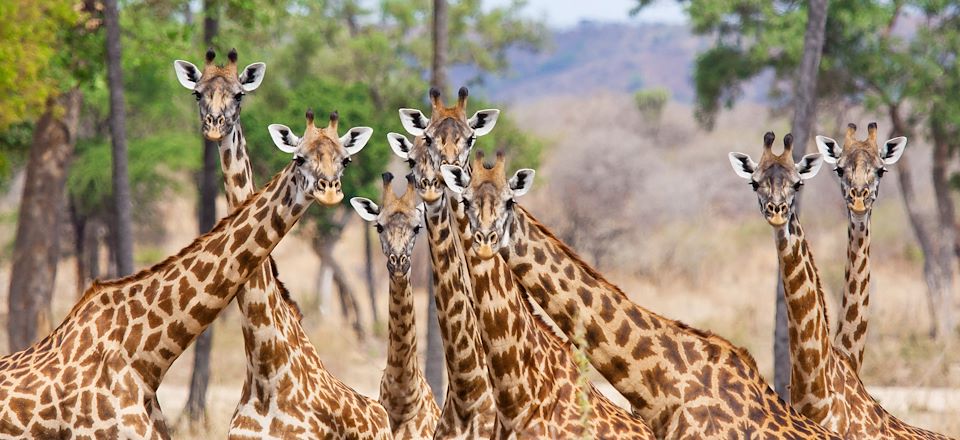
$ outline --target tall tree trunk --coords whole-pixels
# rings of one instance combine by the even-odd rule
[[[379,333],[380,322],[377,307],[377,298],[374,280],[372,247],[373,247],[371,235],[369,228],[363,228],[364,238],[365,268],[365,280],[370,302],[372,326],[374,333]]]
[[[937,309],[938,313],[936,330],[938,335],[942,337],[951,333],[954,327],[953,304],[953,289],[954,267],[956,259],[954,249],[956,242],[955,209],[951,196],[949,179],[947,167],[950,160],[951,151],[950,142],[953,136],[946,132],[942,118],[946,112],[934,107],[930,121],[931,131],[934,143],[932,154],[932,166],[931,175],[937,208],[936,232],[938,237],[936,252],[937,264],[940,268],[941,278],[941,292]]]
[[[113,173],[112,177],[115,218],[115,243],[118,275],[122,277],[133,273],[133,246],[131,208],[131,198],[128,171],[124,94],[123,87],[119,14],[116,0],[104,0],[104,18],[106,29],[106,55],[110,102],[110,118],[109,123],[111,135]]]
[[[929,311],[931,321],[929,332],[931,337],[940,338],[947,335],[948,323],[943,322],[942,313],[949,313],[949,299],[951,295],[950,288],[946,280],[949,276],[952,280],[952,265],[941,266],[942,259],[938,257],[940,246],[934,243],[932,235],[915,203],[916,195],[913,187],[912,176],[909,160],[909,155],[903,155],[898,162],[896,169],[901,196],[907,215],[924,258],[923,271],[927,287]],[[913,129],[903,120],[898,104],[892,104],[888,108],[892,124],[890,137],[903,135],[913,139]]]
[[[808,3],[808,18],[804,39],[804,49],[798,74],[798,85],[794,98],[795,111],[792,123],[792,132],[794,140],[793,160],[798,161],[807,153],[807,146],[816,116],[816,92],[820,60],[825,39],[825,28],[828,0],[813,0]],[[779,266],[777,270],[775,327],[774,336],[774,384],[776,392],[783,396],[787,395],[790,382],[791,363],[789,348],[789,338],[787,330],[787,312],[783,282],[780,278]],[[800,208],[800,199],[798,194],[795,208],[798,212]]]
[[[433,49],[431,79],[431,86],[437,88],[443,93],[447,93],[447,85],[446,63],[448,48],[448,6],[446,0],[434,0],[433,20],[432,25],[432,41]]]
[[[26,172],[23,194],[19,212],[13,254],[13,262],[8,300],[9,317],[7,327],[11,353],[28,347],[37,339],[39,326],[44,322],[50,323],[52,312],[50,308],[60,251],[58,234],[69,161],[74,150],[82,95],[78,90],[74,89],[47,101],[45,112],[35,126]]]
[[[84,292],[89,282],[87,278],[88,273],[86,256],[87,252],[85,248],[88,231],[88,217],[80,213],[72,197],[69,203],[69,209],[71,225],[74,232],[74,249],[76,268],[77,298],[80,298]]]
[[[424,372],[428,383],[431,387],[438,404],[442,405],[445,390],[444,381],[445,364],[443,348],[437,314],[435,294],[432,281],[433,277],[432,263],[428,257],[425,267],[427,271],[428,289],[427,338]],[[448,34],[447,27],[448,23],[447,4],[446,0],[434,0],[432,31],[432,44],[433,48],[431,78],[431,86],[437,88],[443,93],[447,91],[446,63],[448,41]]]
[[[334,248],[339,240],[343,226],[349,217],[341,214],[339,220],[335,220],[334,227],[325,231],[318,231],[313,240],[314,249],[321,260],[322,270],[328,270],[332,275],[332,280],[338,290],[342,313],[345,321],[349,322],[359,340],[364,340],[366,336],[362,323],[360,312],[354,291],[348,281],[342,268],[335,259]],[[348,211],[340,209],[344,214]]]
[[[206,397],[210,374],[209,366],[214,326],[210,326],[196,339],[194,354],[194,364],[191,378],[189,394],[185,409],[186,415],[190,423],[206,424]],[[212,229],[217,220],[216,205],[216,199],[219,187],[218,182],[219,155],[217,143],[204,139],[203,167],[200,178],[200,200],[198,212],[198,222],[201,235]],[[203,0],[203,38],[205,46],[211,47],[219,29],[218,8],[218,0]]]

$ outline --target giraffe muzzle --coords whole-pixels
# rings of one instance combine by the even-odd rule
[[[767,203],[764,208],[764,214],[769,224],[775,227],[780,227],[787,223],[788,217],[788,205],[785,203]]]
[[[215,116],[207,114],[203,119],[203,135],[208,140],[217,142],[223,139],[227,132],[227,126],[226,121],[223,115]]]
[[[854,214],[860,216],[866,214],[869,208],[867,204],[869,189],[864,188],[862,189],[851,189],[848,194],[847,201],[847,208]]]
[[[391,277],[397,278],[405,276],[410,271],[411,261],[407,255],[399,254],[390,254],[388,257],[387,267]]]
[[[430,203],[440,199],[443,194],[441,187],[440,179],[435,177],[436,178],[430,179],[424,178],[419,181],[418,187],[420,191],[420,196],[423,201]]]
[[[339,179],[332,182],[324,180],[318,180],[315,193],[315,199],[320,203],[327,206],[332,206],[341,202],[344,197],[341,188],[341,183]]]
[[[493,257],[497,253],[499,244],[497,240],[499,235],[495,232],[491,232],[487,234],[478,231],[474,233],[474,238],[473,246],[477,256],[483,259],[488,259]]]

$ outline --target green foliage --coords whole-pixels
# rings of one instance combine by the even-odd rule
[[[65,59],[73,58],[73,53],[63,51],[72,30],[82,18],[73,8],[75,2],[67,0],[53,0],[40,2],[32,0],[14,0],[0,2],[0,53],[0,107],[0,130],[4,130],[11,124],[36,117],[43,112],[45,103],[48,97],[55,94],[64,84],[64,71],[71,63]]]
[[[198,170],[200,165],[200,157],[193,151],[198,143],[195,136],[186,132],[157,135],[143,139],[138,138],[129,140],[129,172],[135,216],[149,215],[151,205],[165,195],[169,189],[179,189],[172,174]],[[108,210],[112,199],[112,158],[110,142],[102,138],[79,141],[77,145],[77,156],[71,168],[67,181],[68,193],[82,214],[93,215],[100,211]]]
[[[655,123],[659,122],[661,118],[663,110],[670,100],[670,93],[668,89],[662,88],[656,88],[652,89],[637,91],[634,95],[634,101],[637,108],[645,119],[649,120]]]
[[[32,122],[24,121],[8,126],[6,130],[0,132],[0,182],[4,187],[8,183],[11,177],[13,169],[25,162],[27,157],[32,140],[33,124]]]

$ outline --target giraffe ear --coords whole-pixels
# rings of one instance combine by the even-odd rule
[[[353,127],[344,136],[340,138],[341,145],[345,148],[349,156],[353,156],[363,149],[373,134],[373,129],[369,127]]]
[[[903,153],[907,143],[907,138],[902,136],[888,140],[880,146],[880,156],[885,165],[891,165],[897,162]]]
[[[818,149],[822,155],[824,161],[831,164],[835,164],[839,159],[842,149],[842,148],[834,139],[823,136],[816,136],[815,138]]]
[[[251,92],[259,87],[264,77],[266,67],[264,63],[260,62],[248,65],[244,70],[242,74],[239,77],[239,81],[242,87],[245,92]]]
[[[807,180],[814,177],[819,171],[824,161],[822,155],[818,153],[813,153],[804,156],[796,165],[796,168],[802,180]]]
[[[495,127],[500,111],[497,109],[487,109],[476,112],[468,121],[469,126],[473,129],[476,136],[482,136],[488,134]]]
[[[364,220],[368,222],[376,221],[379,215],[380,211],[379,207],[372,201],[363,197],[353,197],[350,201],[351,204],[360,217]]]
[[[445,183],[450,190],[458,194],[462,194],[469,184],[470,178],[463,169],[455,165],[441,165],[440,170]]]
[[[755,172],[757,165],[747,154],[735,152],[728,153],[728,155],[731,165],[737,175],[745,179],[751,179],[754,172]]]
[[[413,146],[407,137],[398,133],[392,132],[387,135],[388,143],[395,154],[404,160],[409,160],[409,153]]]
[[[531,169],[519,169],[509,181],[508,183],[513,193],[514,197],[519,197],[527,193],[531,189],[534,176],[535,176],[535,170]]]
[[[403,108],[399,110],[401,123],[406,131],[413,136],[419,136],[423,135],[425,129],[429,122],[429,118],[426,118],[420,110]]]
[[[194,90],[202,75],[201,71],[193,64],[187,61],[181,60],[176,60],[174,63],[174,67],[177,78],[182,86],[190,90]]]
[[[299,146],[300,138],[293,134],[289,127],[281,124],[271,124],[268,128],[271,137],[277,148],[286,153],[294,153]]]

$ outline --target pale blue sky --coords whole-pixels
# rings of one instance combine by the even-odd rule
[[[582,20],[613,22],[656,22],[677,24],[686,22],[686,17],[681,6],[674,0],[659,0],[649,6],[636,17],[630,17],[627,12],[636,4],[635,0],[528,0],[527,13],[532,16],[545,18],[548,25],[555,28],[563,28],[575,25]],[[483,0],[487,5],[502,5],[509,4],[512,0]]]

